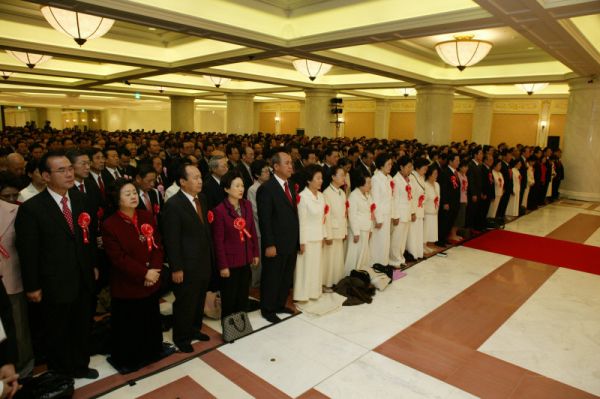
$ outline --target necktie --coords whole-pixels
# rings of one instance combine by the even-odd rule
[[[114,175],[115,179],[117,179],[121,177],[118,171],[118,169],[114,169],[115,173],[114,171]]]
[[[105,193],[105,187],[102,179],[100,175],[98,175],[98,185],[103,197],[104,197]]]
[[[146,209],[150,211],[152,210],[151,203],[149,196],[147,192],[143,192],[142,196]]]
[[[85,193],[85,187],[83,183],[82,182],[79,186],[79,191],[83,193]]]
[[[72,233],[74,232],[73,218],[72,213],[67,204],[69,199],[65,196],[63,196],[61,200],[63,214],[67,222]]]
[[[292,204],[293,206],[293,201],[290,190],[289,191],[289,186],[287,180],[284,184],[284,188],[285,194],[288,199],[291,205]]]
[[[200,200],[198,198],[194,198],[195,208],[196,206],[196,211],[200,219],[201,223],[204,223],[204,221],[202,207]]]

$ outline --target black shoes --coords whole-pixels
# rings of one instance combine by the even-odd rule
[[[274,324],[278,323],[282,320],[275,314],[271,313],[261,313],[263,318],[270,322]]]
[[[180,352],[186,353],[190,353],[194,352],[194,350],[191,344],[192,343],[175,343],[176,346]]]
[[[80,370],[75,372],[73,376],[75,377],[73,378],[92,379],[97,379],[99,376],[98,370],[90,368],[85,368],[87,369]]]
[[[197,332],[196,334],[195,332],[193,339],[200,341],[209,341],[210,339],[211,338],[207,335],[201,332]]]

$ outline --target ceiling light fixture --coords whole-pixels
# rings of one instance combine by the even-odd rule
[[[42,6],[41,12],[50,25],[55,29],[73,38],[80,47],[88,40],[100,37],[107,33],[111,28],[115,21],[111,19],[49,6]]]
[[[232,79],[215,76],[207,75],[203,75],[204,79],[205,79],[212,84],[217,88],[219,88],[227,84],[231,81],[231,80]]]
[[[306,59],[297,59],[292,62],[295,69],[302,74],[308,77],[313,82],[317,77],[322,76],[329,72],[333,65],[320,62],[310,60]]]
[[[438,43],[435,47],[438,54],[443,61],[448,64],[456,67],[462,72],[466,67],[474,65],[481,61],[489,52],[492,47],[492,43],[485,41],[473,39],[474,35],[456,35],[454,40],[446,41]]]
[[[18,60],[26,65],[31,69],[40,64],[46,62],[52,58],[51,56],[32,53],[15,51],[10,50],[6,50],[6,52],[14,57]]]
[[[529,95],[531,95],[538,91],[542,90],[548,86],[548,83],[524,83],[522,84],[518,84],[514,85],[516,86],[524,91]]]
[[[417,93],[416,89],[412,88],[401,88],[397,90],[399,91],[399,93],[405,97],[411,96],[415,96]]]
[[[163,86],[159,86],[158,92],[162,94],[163,92],[164,94],[164,88]]]
[[[9,72],[1,71],[2,75],[2,77],[5,81],[6,80],[12,75],[12,72]]]

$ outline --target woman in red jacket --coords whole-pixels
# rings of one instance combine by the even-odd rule
[[[139,202],[137,189],[129,180],[117,179],[109,188],[107,195],[118,211],[104,221],[102,227],[103,244],[110,263],[110,285],[112,300],[112,313],[111,318],[113,338],[113,347],[109,362],[121,373],[131,372],[159,359],[163,355],[162,334],[158,293],[160,282],[159,278],[163,262],[163,252],[157,227],[152,214],[144,210],[135,210]]]
[[[220,278],[222,313],[222,318],[237,312],[245,311],[248,301],[249,287],[251,274],[250,265],[257,266],[259,261],[259,250],[251,203],[243,198],[244,186],[241,174],[235,170],[229,172],[222,177],[220,184],[227,194],[227,198],[214,208],[214,220],[212,224],[212,233],[217,265],[220,271]]]

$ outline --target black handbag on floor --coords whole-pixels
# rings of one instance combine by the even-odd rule
[[[23,387],[14,398],[29,399],[47,399],[70,398],[73,396],[74,390],[74,379],[51,371],[48,371],[38,376],[27,378],[21,381]]]
[[[248,315],[244,312],[237,312],[225,317],[222,321],[222,337],[225,342],[232,342],[249,334],[253,332],[253,328],[248,318]]]

